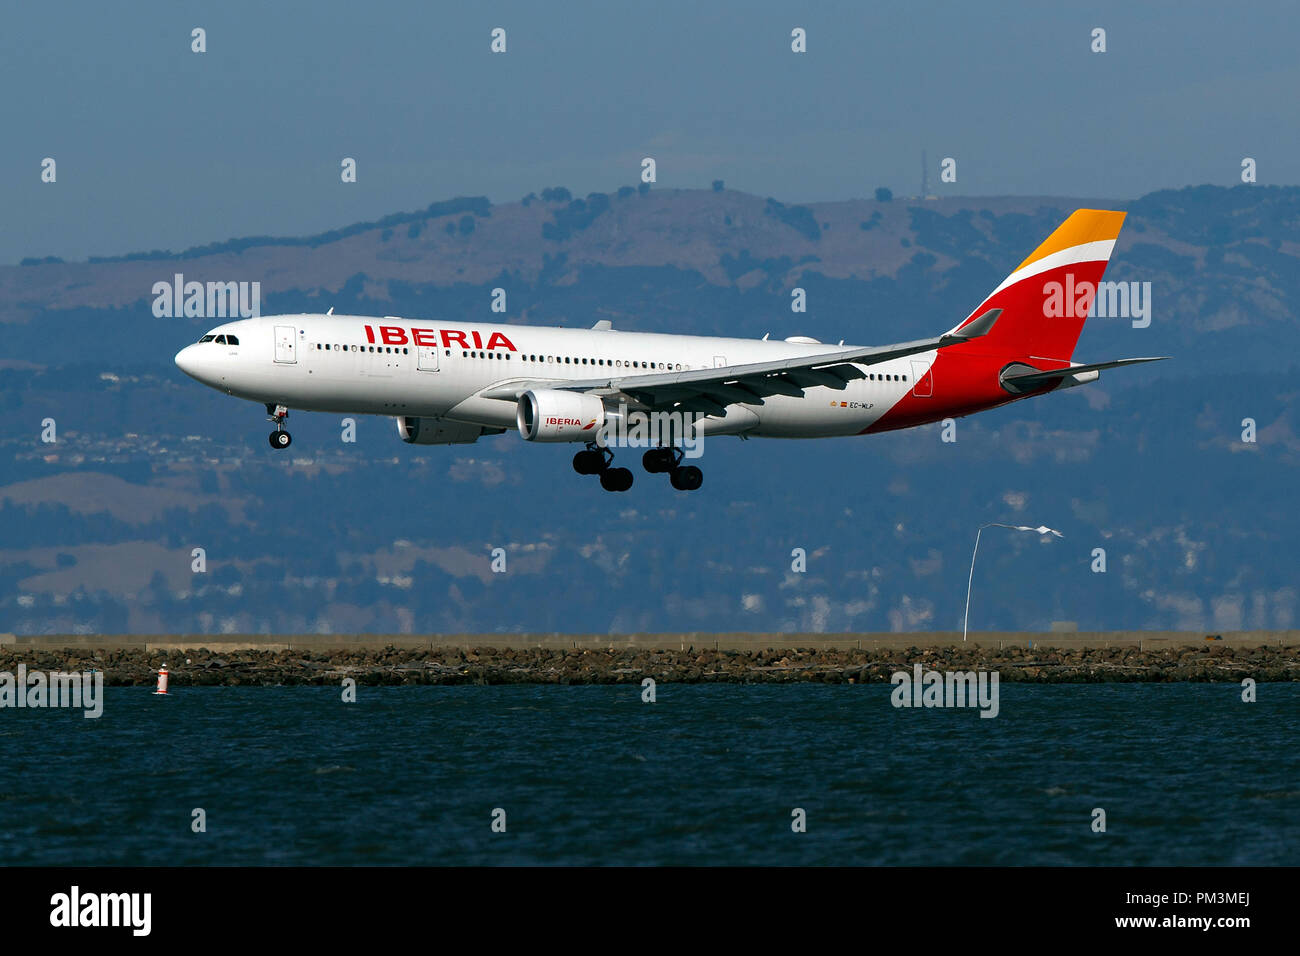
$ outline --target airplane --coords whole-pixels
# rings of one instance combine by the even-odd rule
[[[216,327],[176,354],[175,363],[191,378],[227,394],[264,404],[275,429],[268,437],[272,449],[288,448],[292,439],[284,425],[290,409],[394,417],[402,441],[424,445],[469,443],[514,428],[526,441],[584,443],[572,460],[578,474],[597,475],[604,490],[622,493],[634,483],[631,469],[613,466],[614,454],[593,428],[630,413],[690,413],[695,435],[786,438],[817,438],[873,434],[955,418],[1097,380],[1102,370],[1164,359],[1158,356],[1076,364],[1072,355],[1125,217],[1123,211],[1077,209],[960,324],[933,338],[875,347],[828,345],[800,335],[780,341],[618,331],[605,319],[588,329],[565,328],[325,314],[275,315],[236,320]],[[648,448],[641,461],[649,473],[667,473],[672,487],[687,492],[702,487],[702,470],[684,462],[682,441]]]

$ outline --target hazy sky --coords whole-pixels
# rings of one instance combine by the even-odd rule
[[[904,195],[918,191],[922,148],[930,155],[932,192],[978,195],[1041,194],[1126,199],[1166,186],[1239,183],[1241,158],[1256,158],[1260,183],[1299,183],[1300,7],[1277,4],[1170,3],[686,2],[349,2],[88,2],[7,5],[1,49],[0,264],[48,254],[70,258],[190,245],[252,234],[294,235],[319,231],[464,194],[505,202],[555,184],[582,194],[635,182],[643,155],[656,158],[660,187],[703,187],[716,177],[739,189],[792,202],[863,197],[882,184]],[[957,183],[940,184],[937,164],[948,155],[957,159]],[[340,183],[341,158],[357,159],[358,183]],[[489,52],[493,27],[507,29],[508,53]],[[790,52],[793,27],[807,29],[808,53]],[[1108,53],[1090,52],[1092,28],[1106,28]],[[57,160],[57,184],[40,182],[41,160]],[[191,53],[190,30],[207,30],[207,53]]]

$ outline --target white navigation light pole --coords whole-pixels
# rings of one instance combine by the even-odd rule
[[[963,641],[966,642],[969,616],[969,609],[973,571],[981,533],[985,529],[991,527],[998,527],[1025,532],[1034,532],[1042,535],[1051,534],[1059,538],[1063,536],[1061,532],[1044,526],[1033,527],[1025,526],[1016,526],[1000,523],[990,523],[981,526],[977,531],[975,546],[973,551],[970,572],[968,579],[968,588],[963,629]]]

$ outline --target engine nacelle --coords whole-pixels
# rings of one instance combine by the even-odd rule
[[[485,429],[479,426],[446,421],[434,418],[414,417],[397,417],[397,422],[399,434],[403,441],[410,444],[427,445],[473,443],[485,432],[492,431],[499,433],[505,429]]]
[[[606,410],[600,397],[589,394],[552,389],[539,389],[526,392],[519,398],[516,419],[518,429],[522,437],[529,441],[556,442],[593,441],[606,417]]]

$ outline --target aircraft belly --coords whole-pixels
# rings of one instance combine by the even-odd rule
[[[751,433],[758,436],[780,438],[815,438],[854,435],[869,427],[884,410],[869,392],[864,382],[855,381],[842,391],[821,386],[807,389],[802,398],[775,396],[767,398],[764,405],[756,410],[761,424]]]
[[[284,366],[229,376],[224,387],[232,395],[254,401],[281,403],[305,411],[348,412],[363,414],[389,414],[441,416],[453,402],[442,396],[447,390],[438,386],[443,382],[438,372],[406,372],[398,368],[394,374],[361,374],[356,371],[329,372],[319,366],[314,367]]]

